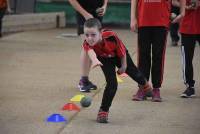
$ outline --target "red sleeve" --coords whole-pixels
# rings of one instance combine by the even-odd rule
[[[123,57],[126,53],[126,49],[122,41],[116,36],[115,36],[117,43],[117,52],[116,50],[117,54],[118,57]]]
[[[88,45],[86,41],[85,40],[82,46],[85,52],[86,50],[86,52],[89,51],[91,49],[89,45]]]
[[[121,58],[122,57],[126,54],[126,50],[125,46],[122,41],[118,38],[117,34],[111,30],[105,29],[103,31],[102,29],[102,34],[103,38],[105,38],[114,37],[116,41],[116,46],[117,44],[116,49],[117,56]]]

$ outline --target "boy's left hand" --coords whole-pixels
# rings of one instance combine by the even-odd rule
[[[118,75],[125,73],[126,69],[126,67],[121,67],[117,70],[117,74],[120,74]]]
[[[91,67],[92,69],[98,66],[103,66],[103,64],[98,60],[96,61],[93,63],[92,63]]]

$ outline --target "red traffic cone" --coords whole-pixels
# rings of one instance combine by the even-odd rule
[[[64,105],[62,109],[62,110],[75,111],[80,111],[80,108],[76,105],[73,103],[68,103]]]

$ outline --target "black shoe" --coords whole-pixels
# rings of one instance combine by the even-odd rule
[[[90,90],[96,90],[97,88],[98,87],[91,82],[89,81],[84,82],[81,80],[80,80],[78,85],[78,89],[79,88],[81,92],[90,92]]]
[[[91,91],[92,90],[96,90],[97,88],[96,84],[95,86],[91,81],[88,81],[88,85]]]
[[[194,87],[188,87],[181,95],[182,98],[186,98],[195,97],[195,91]]]

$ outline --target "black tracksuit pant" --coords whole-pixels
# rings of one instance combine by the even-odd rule
[[[106,81],[106,86],[104,91],[101,105],[100,109],[101,109],[104,111],[109,111],[110,105],[111,107],[112,102],[117,90],[118,84],[116,76],[116,67],[120,68],[121,66],[121,60],[117,57],[108,58],[100,57],[98,55],[99,62],[100,60],[103,65],[101,68],[104,74]],[[131,58],[128,52],[129,51],[126,51],[127,61],[127,67],[126,72],[128,76],[129,76],[138,83],[138,84],[143,85],[146,83],[146,79],[145,78],[142,74],[137,68]]]
[[[150,71],[151,73],[151,77],[153,88],[160,88],[163,80],[164,65],[165,55],[166,44],[167,32],[167,28],[163,27],[156,27],[150,26],[152,27],[142,27],[138,28],[138,65],[139,69],[144,75],[147,80],[149,80],[150,76]]]
[[[179,40],[178,30],[179,28],[179,23],[171,23],[170,26],[170,36],[172,41],[178,42]],[[177,16],[180,12],[180,8],[178,7],[172,6],[171,11],[171,13],[175,13]]]
[[[181,45],[182,43],[181,47],[182,59],[182,63],[183,79],[185,84],[190,87],[194,87],[195,81],[193,78],[193,64],[192,64],[194,53],[196,41],[200,44],[200,34],[196,35],[198,34],[181,34]]]

